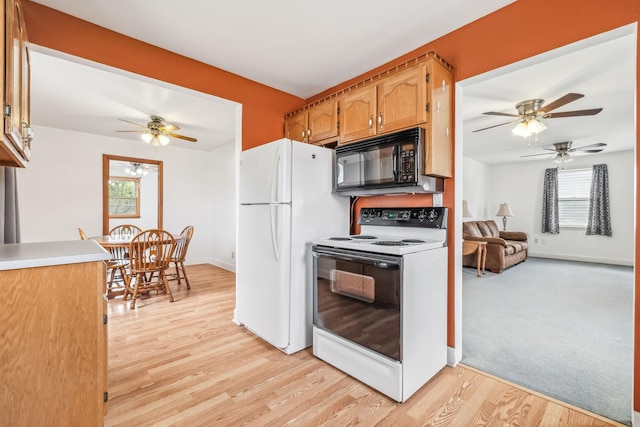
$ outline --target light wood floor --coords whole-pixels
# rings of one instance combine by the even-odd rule
[[[166,295],[156,295],[138,302],[134,311],[119,298],[109,301],[109,411],[105,419],[105,426],[285,426],[343,426],[360,424],[366,426],[563,426],[608,426],[617,424],[463,366],[445,368],[406,402],[399,404],[313,356],[309,348],[288,357],[231,321],[235,304],[235,274],[209,265],[187,266],[192,290],[172,282],[175,303],[170,303]]]

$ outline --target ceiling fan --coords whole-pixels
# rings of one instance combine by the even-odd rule
[[[142,129],[130,130],[116,130],[116,132],[142,132],[141,138],[146,142],[155,146],[166,145],[170,142],[170,137],[181,139],[192,142],[197,142],[197,139],[190,137],[173,133],[175,131],[181,129],[177,126],[172,124],[167,124],[163,123],[164,119],[159,116],[154,115],[150,116],[151,121],[145,125],[141,125],[124,119],[117,119],[132,124],[141,128]]]
[[[547,128],[539,119],[575,117],[595,115],[602,111],[602,108],[570,111],[553,113],[552,111],[569,103],[584,97],[584,95],[575,93],[569,93],[545,106],[543,99],[534,99],[526,100],[516,104],[517,114],[504,113],[498,112],[486,112],[482,114],[501,116],[514,117],[517,119],[503,123],[475,130],[472,132],[478,132],[512,123],[518,122],[512,133],[526,137],[540,132]]]
[[[573,160],[573,153],[577,151],[588,153],[597,153],[603,151],[603,148],[596,148],[599,147],[604,147],[608,144],[602,143],[596,143],[580,147],[572,148],[572,141],[562,142],[554,143],[554,148],[543,148],[546,150],[553,152],[553,154],[548,153],[542,153],[519,156],[522,157],[529,157],[546,155],[557,163],[569,162]]]

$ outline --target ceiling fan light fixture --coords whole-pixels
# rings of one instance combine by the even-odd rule
[[[168,144],[170,142],[170,138],[167,136],[163,134],[159,134],[157,137],[160,143],[160,145],[164,146]]]
[[[527,121],[527,130],[532,134],[536,134],[541,132],[547,129],[546,125],[537,119],[534,118]]]
[[[531,135],[531,132],[529,132],[527,125],[525,122],[520,122],[512,129],[512,133],[518,136],[527,137]]]
[[[151,143],[152,140],[154,136],[152,134],[148,133],[142,133],[141,135],[141,139],[146,143]]]

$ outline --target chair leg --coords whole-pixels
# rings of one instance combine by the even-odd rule
[[[137,297],[138,297],[139,285],[143,280],[143,275],[139,273],[136,275],[132,298],[131,304],[130,305],[131,309],[135,309],[135,305]]]
[[[185,268],[183,262],[180,262],[180,270],[182,271],[183,277],[187,285],[187,289],[191,289],[190,286],[190,285]],[[178,277],[180,277],[179,275]],[[178,283],[180,283],[179,281]]]
[[[159,279],[161,279],[164,285],[166,293],[169,295],[170,301],[170,302],[174,302],[174,299],[171,291],[169,286],[168,279],[167,279],[164,271],[160,271],[162,272],[159,272]]]
[[[181,279],[179,269],[179,263],[177,260],[175,263],[174,261],[176,273],[176,278],[179,286],[181,283]]]

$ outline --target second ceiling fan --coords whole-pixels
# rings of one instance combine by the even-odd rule
[[[475,130],[472,132],[478,132],[505,125],[518,122],[518,125],[514,128],[513,133],[523,136],[528,136],[546,129],[546,127],[539,119],[575,117],[596,115],[603,110],[599,108],[560,112],[552,112],[556,109],[584,97],[584,95],[576,93],[569,93],[544,106],[544,99],[532,99],[520,102],[516,106],[517,114],[498,112],[486,112],[482,114],[499,116],[514,117],[515,119],[507,122]]]
[[[164,145],[168,144],[170,137],[184,140],[192,142],[197,142],[197,139],[190,137],[174,133],[175,131],[181,129],[177,126],[172,124],[165,124],[163,117],[152,115],[150,117],[151,121],[146,124],[146,126],[123,119],[117,119],[137,126],[141,129],[131,130],[118,130],[115,132],[142,132],[141,136],[144,141],[155,146]]]

